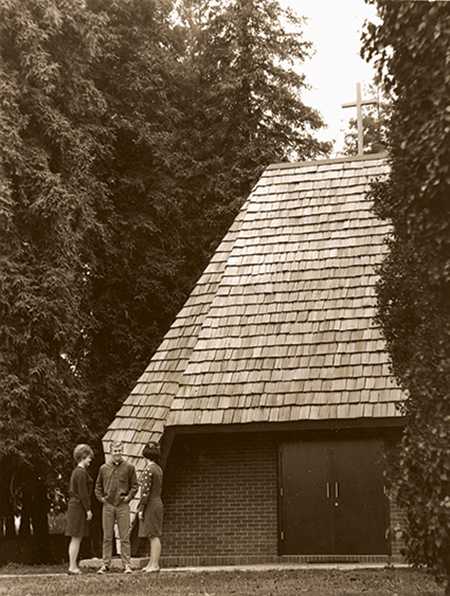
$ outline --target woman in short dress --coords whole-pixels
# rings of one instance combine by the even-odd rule
[[[163,474],[160,464],[160,449],[157,443],[151,442],[144,446],[143,455],[148,461],[147,465],[140,478],[141,490],[141,498],[138,506],[139,528],[139,537],[144,538],[149,538],[150,544],[150,558],[147,566],[143,568],[143,572],[158,572],[160,568],[159,565],[159,560],[161,552],[161,541],[163,517],[163,505],[161,497]]]
[[[80,444],[75,447],[73,454],[74,459],[77,464],[71,475],[69,487],[69,496],[68,507],[66,517],[66,528],[65,535],[71,537],[68,550],[69,558],[69,567],[68,574],[77,575],[81,573],[77,561],[81,542],[83,537],[88,535],[88,523],[92,518],[91,501],[91,497],[93,482],[87,470],[93,458],[93,451],[89,445],[85,444]]]

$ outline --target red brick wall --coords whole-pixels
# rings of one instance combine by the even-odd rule
[[[201,556],[206,557],[250,555],[257,556],[277,556],[278,535],[277,474],[277,449],[275,441],[269,435],[249,434],[203,436],[178,436],[174,441],[164,479],[164,503],[165,507],[163,548],[165,557]]]

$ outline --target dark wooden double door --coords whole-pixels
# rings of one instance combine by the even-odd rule
[[[280,454],[281,474],[281,514],[282,534],[281,549],[283,554],[334,555],[371,555],[388,553],[386,534],[388,519],[388,508],[384,490],[382,466],[382,442],[376,439],[290,442],[282,445]]]

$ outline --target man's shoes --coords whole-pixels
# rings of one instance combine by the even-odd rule
[[[124,569],[124,573],[129,574],[133,573],[132,568],[128,565],[126,565]]]
[[[98,574],[104,574],[108,572],[109,570],[109,569],[106,565],[102,565],[97,571]]]

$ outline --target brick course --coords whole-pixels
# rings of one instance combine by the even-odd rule
[[[164,533],[164,556],[224,556],[231,555],[276,556],[278,537],[277,470],[277,450],[275,441],[267,434],[229,436],[221,434],[215,436],[187,437],[177,437],[172,447],[169,464],[164,477],[164,498],[165,510]]]

